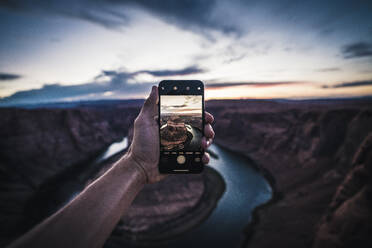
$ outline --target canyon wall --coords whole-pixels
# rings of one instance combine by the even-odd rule
[[[232,101],[209,101],[206,108],[215,116],[216,143],[250,157],[259,167],[268,172],[275,189],[275,196],[272,202],[255,214],[258,220],[254,227],[247,226],[245,245],[249,247],[309,247],[313,245],[317,247],[349,247],[352,243],[352,236],[357,235],[358,244],[372,241],[367,232],[371,230],[370,218],[371,210],[367,196],[370,192],[370,187],[366,183],[372,179],[366,167],[371,167],[371,159],[372,149],[366,138],[372,136],[372,104],[369,100],[289,101],[230,100]],[[349,193],[339,193],[351,188]],[[362,149],[364,156],[358,155]]]

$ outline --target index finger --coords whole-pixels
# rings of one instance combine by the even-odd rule
[[[205,112],[205,122],[211,124],[213,123],[214,119],[213,115],[206,111]]]

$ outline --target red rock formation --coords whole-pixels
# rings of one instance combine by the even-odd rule
[[[187,134],[187,130],[185,124],[186,123],[178,122],[174,122],[170,120],[168,120],[166,126],[162,127],[160,131],[161,141],[161,143],[165,150],[170,150],[174,148],[175,147],[183,148],[183,144],[187,139],[188,138]]]

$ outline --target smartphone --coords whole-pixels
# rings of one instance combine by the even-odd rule
[[[202,82],[198,80],[164,80],[159,83],[158,89],[159,95],[159,141],[160,149],[159,172],[168,174],[201,173],[204,166],[202,160],[204,150],[202,147],[202,138],[204,134],[204,86]]]

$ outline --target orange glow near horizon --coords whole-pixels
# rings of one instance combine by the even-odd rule
[[[370,86],[349,87],[335,88],[322,88],[322,85],[309,83],[310,84],[302,83],[296,84],[283,84],[262,86],[258,87],[255,85],[244,85],[234,86],[214,87],[206,88],[205,95],[206,100],[219,99],[271,99],[278,98],[299,99],[322,98],[351,97],[368,96],[372,95],[372,87]]]

